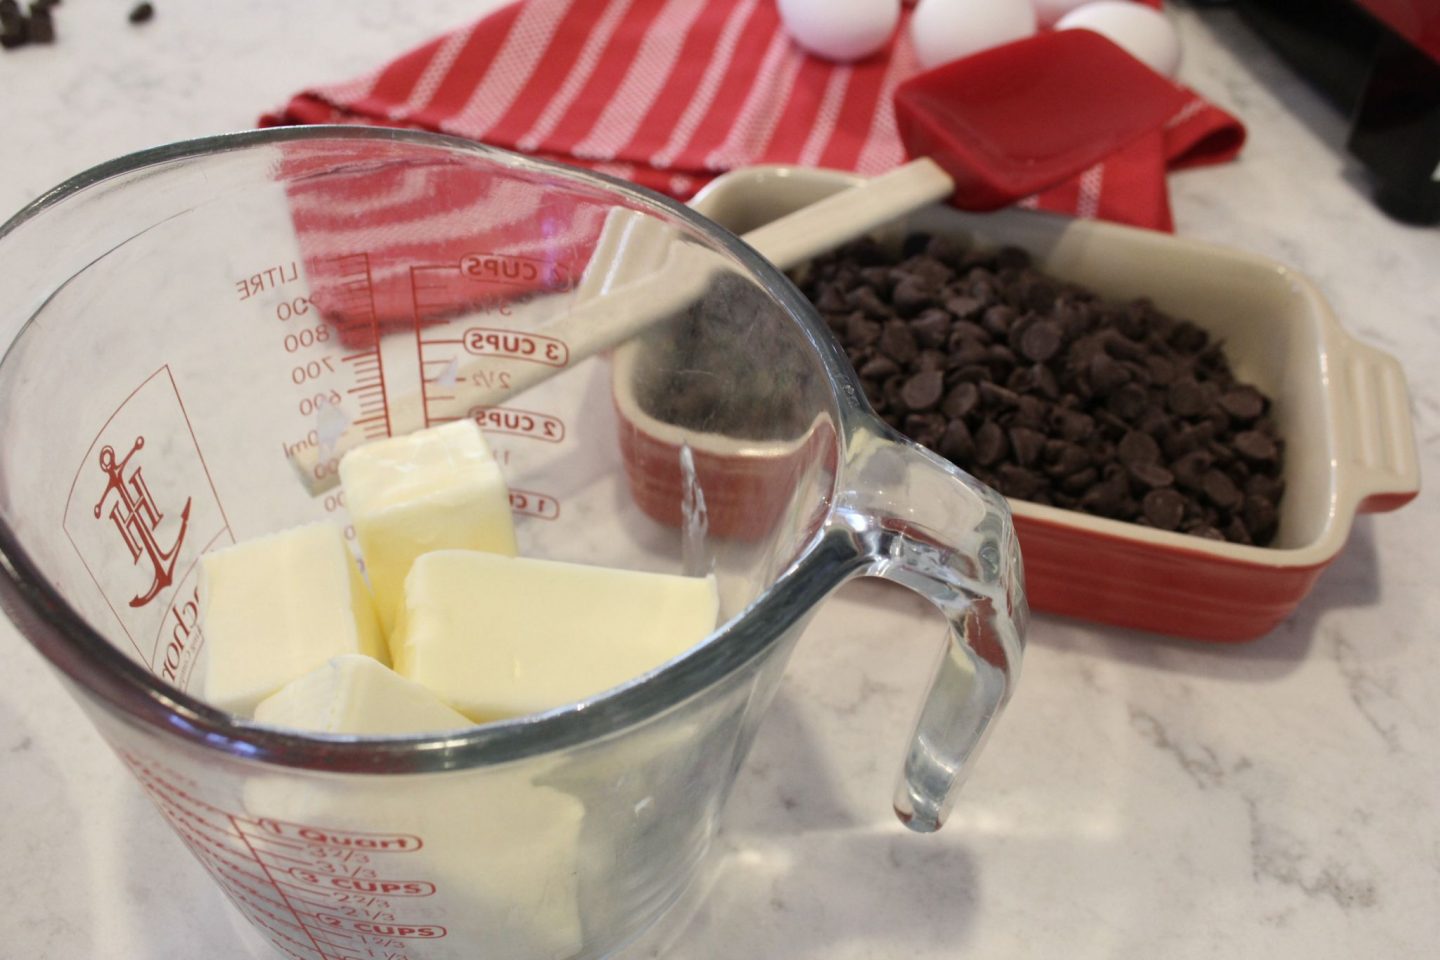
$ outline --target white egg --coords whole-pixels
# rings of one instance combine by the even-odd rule
[[[1038,24],[1042,28],[1053,27],[1059,19],[1072,10],[1094,0],[1032,0]]]
[[[1158,72],[1168,77],[1174,77],[1181,59],[1181,48],[1177,34],[1165,16],[1157,10],[1128,0],[1094,0],[1065,15],[1056,24],[1057,29],[1088,29],[1103,35]]]
[[[786,30],[797,43],[811,53],[830,60],[845,62],[862,59],[883,49],[894,31],[900,14],[900,0],[778,0],[779,13]]]
[[[921,66],[929,69],[983,50],[1030,36],[1036,32],[1035,13],[1030,0],[919,0],[910,21],[911,37]]]

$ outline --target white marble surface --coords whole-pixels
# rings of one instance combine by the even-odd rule
[[[1037,616],[1021,686],[944,832],[931,838],[908,835],[889,814],[890,780],[941,622],[916,599],[883,585],[856,583],[828,601],[810,629],[731,801],[720,881],[675,956],[905,960],[967,956],[1005,958],[1430,958],[1440,937],[1440,652],[1434,641],[1440,598],[1433,580],[1440,516],[1425,493],[1402,513],[1360,518],[1347,548],[1297,614],[1269,636],[1239,649],[1181,643]],[[157,19],[139,30],[125,24],[126,4],[71,2],[58,9],[59,45],[0,55],[0,210],[7,214],[65,176],[131,149],[249,125],[257,113],[307,84],[345,77],[477,12],[486,2],[159,3]],[[0,956],[35,959],[244,957],[219,895],[122,771],[37,656],[6,622],[0,625],[0,865]],[[1440,388],[1431,376],[1440,361],[1440,233],[1390,223],[1368,203],[1342,150],[1343,123],[1224,12],[1200,18],[1181,9],[1186,79],[1243,117],[1252,136],[1241,161],[1172,178],[1179,233],[1271,255],[1315,277],[1350,330],[1401,357],[1409,372],[1424,475],[1440,472]]]

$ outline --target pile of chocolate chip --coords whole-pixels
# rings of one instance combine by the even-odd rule
[[[813,365],[797,334],[786,338],[771,321],[777,309],[766,290],[737,274],[721,273],[703,297],[649,331],[643,361],[636,366],[633,388],[640,407],[656,419],[692,429],[751,440],[780,440],[800,437],[809,425],[814,406],[805,401],[816,388]]]
[[[1270,401],[1255,388],[1235,380],[1219,343],[1193,323],[1165,315],[1148,302],[1106,303],[1093,291],[1044,275],[1021,249],[962,250],[943,237],[914,234],[895,251],[866,238],[813,261],[796,279],[846,350],[875,409],[888,423],[1009,497],[1214,539],[1267,546],[1276,534],[1284,443],[1269,415]]]

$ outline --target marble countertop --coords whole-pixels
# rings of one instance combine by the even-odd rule
[[[729,805],[721,871],[712,895],[672,956],[916,960],[960,957],[1025,958],[1431,958],[1440,934],[1440,647],[1433,645],[1440,604],[1434,576],[1440,514],[1426,493],[1399,514],[1360,517],[1345,550],[1295,615],[1255,644],[1218,648],[1036,616],[1021,685],[942,833],[910,836],[889,812],[891,779],[942,621],[914,597],[881,584],[855,583],[828,600],[808,630]],[[7,214],[85,166],[146,146],[245,126],[300,87],[353,75],[488,6],[475,0],[425,3],[255,0],[242,6],[162,2],[153,23],[132,29],[123,4],[67,4],[57,9],[58,45],[0,54],[0,212]],[[1240,161],[1171,178],[1178,233],[1271,256],[1315,278],[1349,331],[1403,359],[1410,381],[1423,475],[1440,477],[1440,314],[1440,232],[1389,222],[1369,202],[1354,164],[1343,151],[1344,123],[1227,12],[1177,9],[1187,56],[1181,77],[1244,119],[1251,137]],[[245,957],[220,893],[149,806],[44,664],[7,622],[0,622],[0,806],[0,955],[36,959]]]

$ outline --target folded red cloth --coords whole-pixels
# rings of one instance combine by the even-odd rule
[[[781,26],[774,0],[522,0],[415,49],[387,66],[345,83],[305,91],[260,124],[353,123],[415,127],[457,135],[622,176],[683,200],[725,169],[761,163],[790,163],[880,173],[906,160],[890,102],[896,85],[920,70],[903,21],[887,51],[857,64],[834,64],[803,53]],[[1171,230],[1165,170],[1231,159],[1244,141],[1244,129],[1235,118],[1194,93],[1169,124],[1071,181],[1024,202],[1040,209]]]

